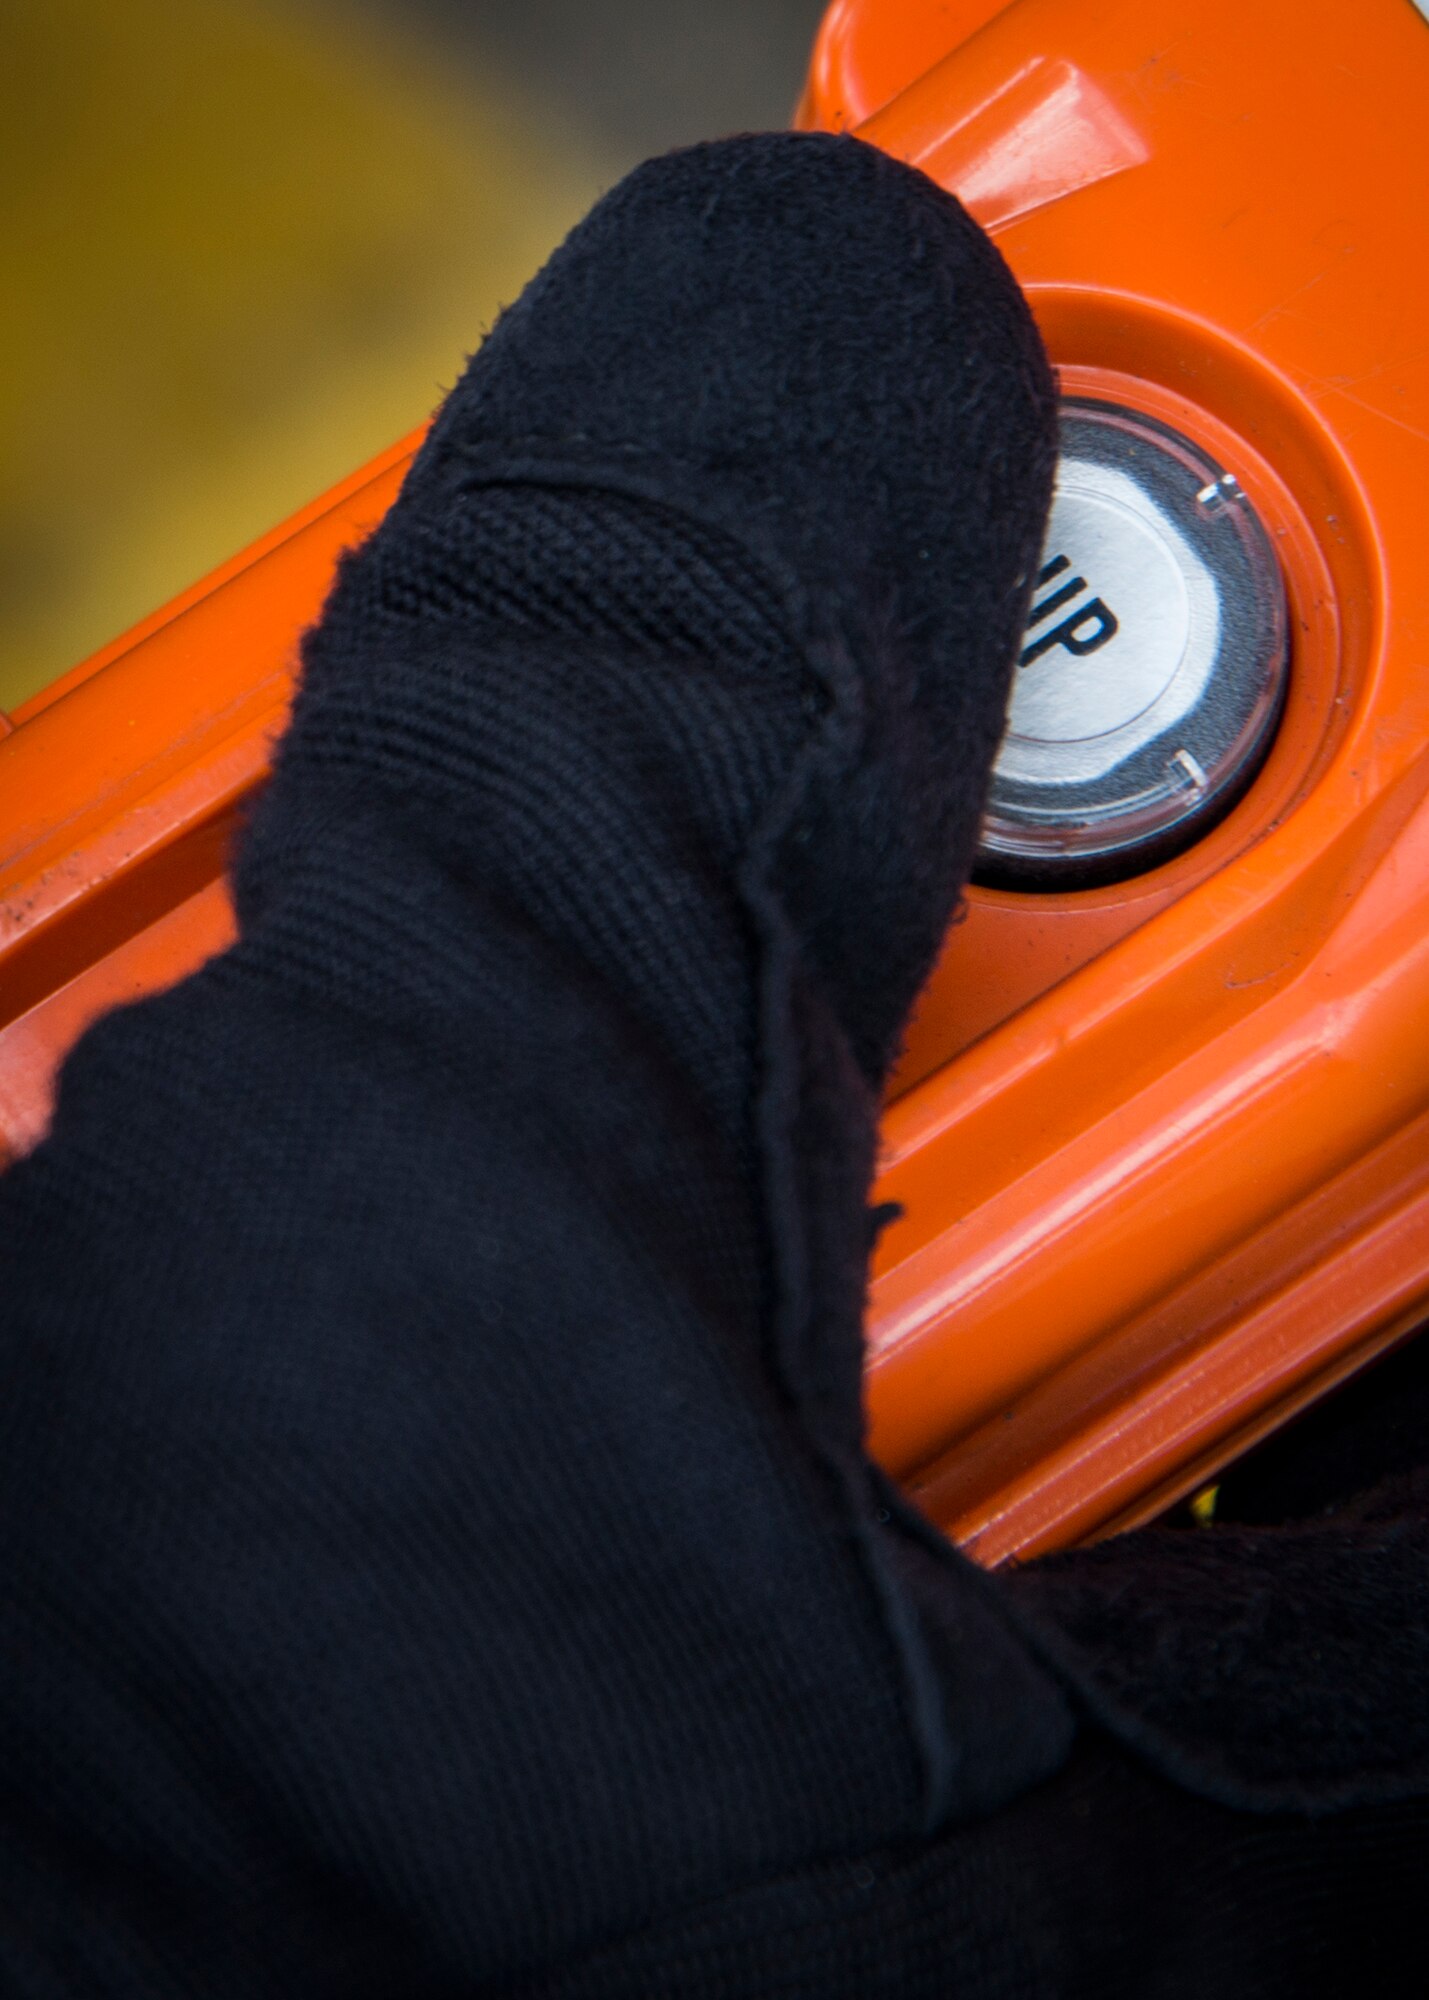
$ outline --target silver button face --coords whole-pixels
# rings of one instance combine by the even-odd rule
[[[1284,589],[1266,535],[1235,479],[1179,434],[1151,419],[1112,405],[1070,399],[1063,406],[1061,457],[1046,546],[1013,685],[1007,732],[995,766],[976,873],[984,881],[1034,889],[1085,886],[1142,871],[1186,846],[1231,808],[1263,760],[1282,706],[1287,665]]]

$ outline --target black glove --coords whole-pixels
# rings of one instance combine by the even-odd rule
[[[596,209],[497,328],[447,405],[386,524],[343,568],[306,655],[295,719],[234,872],[241,941],[178,990],[101,1023],[66,1066],[52,1137],[0,1184],[4,1386],[0,1471],[0,1893],[3,1990],[27,1995],[932,1994],[1107,1992],[1199,1991],[1140,1977],[1166,1939],[1237,1993],[1307,1990],[1257,1982],[1262,1933],[1207,1926],[1184,1884],[1252,1829],[1298,1886],[1349,1881],[1348,1915],[1297,1917],[1270,1973],[1384,1920],[1382,1888],[1423,1833],[1415,1777],[1385,1764],[1382,1689],[1322,1791],[1276,1792],[1308,1755],[1293,1711],[1264,1774],[1240,1769],[1243,1721],[1163,1714],[1181,1646],[1224,1587],[1213,1560],[1123,1635],[1126,1581],[1173,1574],[1142,1539],[1000,1583],[964,1564],[865,1459],[858,1378],[878,1088],[964,882],[1049,498],[1053,389],[1026,307],[988,241],[931,183],[852,140],[782,137],[698,149],[642,169]],[[1247,1820],[1230,1807],[1359,1803],[1323,1842],[1304,1816]],[[1267,1585],[1278,1629],[1318,1629]]]

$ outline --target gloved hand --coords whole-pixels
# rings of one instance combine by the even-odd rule
[[[177,990],[100,1023],[66,1066],[51,1138],[0,1183],[0,1559],[7,1644],[0,1662],[0,1967],[16,1995],[958,1994],[1192,1991],[1297,1992],[1303,1956],[1384,1935],[1386,1883],[1423,1856],[1422,1768],[1380,1754],[1403,1676],[1374,1691],[1323,1787],[1284,1788],[1309,1754],[1292,1725],[1265,1773],[1236,1761],[1263,1695],[1262,1629],[1247,1621],[1250,1708],[1209,1732],[1165,1707],[1177,1649],[1244,1563],[1185,1582],[1155,1542],[994,1581],[961,1560],[878,1475],[862,1450],[860,1344],[878,1091],[965,880],[1051,489],[1054,389],[1025,305],[987,239],[927,180],[852,140],[788,136],[708,146],[643,168],[597,208],[498,326],[449,400],[386,523],[345,563],[305,656],[294,720],[234,870],[240,942]],[[1278,1858],[1306,1911],[1276,1933],[1204,1923],[1193,1893],[1247,1840]],[[1125,1577],[1174,1580],[1123,1646]],[[1332,1931],[1307,1899],[1327,1875],[1352,1889]],[[1321,1629],[1274,1594],[1272,1639]]]

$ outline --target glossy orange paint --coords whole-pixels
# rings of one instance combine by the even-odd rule
[[[836,0],[817,46],[802,122],[857,131],[965,194],[1027,288],[1066,386],[1161,414],[1240,474],[1277,540],[1292,605],[1294,640],[1290,705],[1272,759],[1235,813],[1192,852],[1131,882],[1071,897],[972,893],[921,1010],[886,1127],[883,1187],[907,1212],[885,1238],[873,1292],[873,1422],[877,1450],[985,1561],[1025,1554],[1142,1519],[1429,1313],[1429,586],[1419,500],[1429,463],[1428,27],[1408,0],[1368,0],[1352,9],[1222,0],[1019,0],[1008,6]]]
[[[906,1210],[883,1240],[872,1298],[870,1392],[875,1449],[969,1547],[990,1562],[1101,1534],[1146,1516],[1429,1315],[1429,574],[1422,521],[1429,482],[1429,28],[1408,0],[1306,8],[1300,0],[961,0],[835,0],[817,44],[801,123],[857,130],[964,193],[1026,284],[1067,388],[1140,406],[1195,436],[1243,480],[1281,550],[1295,628],[1290,706],[1270,761],[1236,811],[1188,854],[1134,881],[1070,896],[974,890],[921,1006],[886,1121],[881,1194]],[[336,553],[381,517],[414,443],[411,439],[23,710],[0,747],[0,1135],[17,1151],[43,1130],[57,1060],[97,1010],[180,975],[229,936],[222,853],[285,712],[296,636],[318,608]]]

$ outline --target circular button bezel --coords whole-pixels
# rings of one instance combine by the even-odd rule
[[[1230,811],[1265,760],[1282,710],[1288,671],[1288,620],[1284,583],[1266,532],[1235,477],[1182,433],[1140,411],[1089,396],[1064,399],[1062,458],[1049,538],[1010,706],[1009,731],[995,766],[975,879],[991,886],[1051,891],[1092,886],[1147,871],[1191,845]],[[1173,616],[1147,589],[1118,616],[1095,577],[1097,510],[1134,521],[1161,553],[1141,566],[1163,598],[1179,592]],[[1091,732],[1077,726],[1078,686],[1084,709],[1096,696],[1088,672],[1118,680],[1103,708],[1126,710],[1120,721]],[[1073,562],[1056,548],[1059,508],[1078,548],[1094,560]],[[1121,564],[1121,589],[1135,596],[1136,565]],[[1117,548],[1103,540],[1102,568],[1116,572]],[[1056,718],[1058,680],[1064,713]]]

